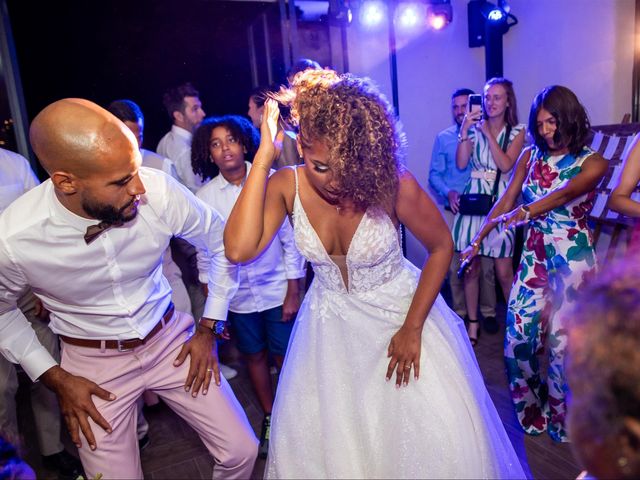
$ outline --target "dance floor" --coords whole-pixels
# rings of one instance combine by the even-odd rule
[[[503,331],[494,335],[483,334],[475,350],[488,388],[507,431],[530,478],[541,479],[575,479],[580,470],[567,444],[556,444],[546,435],[535,437],[525,436],[519,428],[509,399],[502,357],[502,347]],[[149,422],[151,443],[142,453],[142,461],[145,477],[149,479],[210,479],[213,466],[208,454],[196,434],[179,418],[162,403],[158,408],[145,413]],[[227,363],[238,369],[239,373],[230,383],[255,430],[259,435],[262,418],[259,406],[253,394],[246,370],[234,348],[225,348]],[[34,468],[39,479],[56,478],[53,474],[42,467],[37,450],[29,402],[28,384],[23,380],[19,394],[19,419],[28,449],[24,454],[26,459]],[[265,460],[258,460],[254,470],[254,478],[262,478]]]

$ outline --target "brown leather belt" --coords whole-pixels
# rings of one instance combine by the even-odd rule
[[[174,311],[174,306],[172,301],[167,308],[163,316],[147,335],[142,339],[138,338],[122,340],[107,340],[85,339],[69,337],[63,335],[59,335],[60,339],[69,344],[81,347],[115,349],[122,352],[130,351],[146,343],[160,331],[172,318]]]

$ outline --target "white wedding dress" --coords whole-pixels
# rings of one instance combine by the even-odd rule
[[[315,277],[299,312],[278,387],[273,413],[269,453],[265,475],[269,478],[525,478],[522,468],[484,384],[461,319],[438,297],[424,324],[419,381],[411,380],[407,387],[396,388],[395,379],[385,382],[388,363],[387,348],[391,338],[403,323],[418,282],[420,271],[403,257],[397,231],[387,214],[371,208],[366,212],[352,239],[346,258],[348,283],[344,281],[340,269],[327,253],[307,217],[298,194],[297,172],[295,168],[296,184],[293,218],[296,245],[300,251],[313,265]]]

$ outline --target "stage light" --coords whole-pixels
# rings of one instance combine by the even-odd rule
[[[399,28],[406,30],[414,29],[425,25],[426,15],[426,6],[422,3],[413,3],[400,3],[397,8],[395,18],[396,23]]]
[[[429,15],[428,20],[429,25],[435,30],[440,30],[445,27],[448,23],[447,18],[443,15]]]
[[[429,28],[436,30],[441,30],[453,21],[453,12],[451,0],[409,0],[389,2],[389,0],[361,0],[361,3],[350,1],[357,6],[355,11],[361,25],[367,29],[373,29],[383,24],[391,16],[393,23],[398,29],[408,31]]]
[[[329,0],[328,16],[330,24],[338,26],[348,26],[351,24],[353,15],[349,4],[349,0]]]
[[[360,21],[365,27],[372,28],[379,26],[384,20],[386,16],[386,6],[382,1],[374,0],[370,0],[362,4],[360,11]]]
[[[498,8],[495,8],[488,12],[487,17],[489,21],[497,22],[502,21],[505,17],[504,11]]]
[[[429,10],[427,19],[429,26],[435,30],[441,30],[453,21],[453,9],[450,0],[431,0],[428,8]]]
[[[510,28],[518,23],[517,19],[511,12],[511,8],[506,0],[498,0],[497,5],[486,0],[469,0],[467,9],[468,19],[468,36],[470,48],[485,46],[485,37],[489,28],[504,35]]]

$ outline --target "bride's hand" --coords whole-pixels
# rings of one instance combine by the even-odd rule
[[[278,102],[270,98],[264,102],[264,109],[261,118],[261,125],[260,129],[261,137],[261,143],[266,141],[273,144],[277,133],[278,127],[279,109]]]
[[[275,158],[277,151],[274,143],[277,132],[279,113],[279,107],[277,102],[272,99],[267,99],[264,104],[264,108],[261,119],[261,124],[260,129],[261,135],[259,148],[254,159],[254,165],[261,163],[267,172]]]
[[[396,386],[399,387],[403,384],[408,385],[412,369],[416,381],[419,377],[422,328],[420,331],[408,329],[403,326],[396,333],[392,338],[388,348],[388,356],[390,359],[385,379],[390,380],[395,370],[396,374]]]

